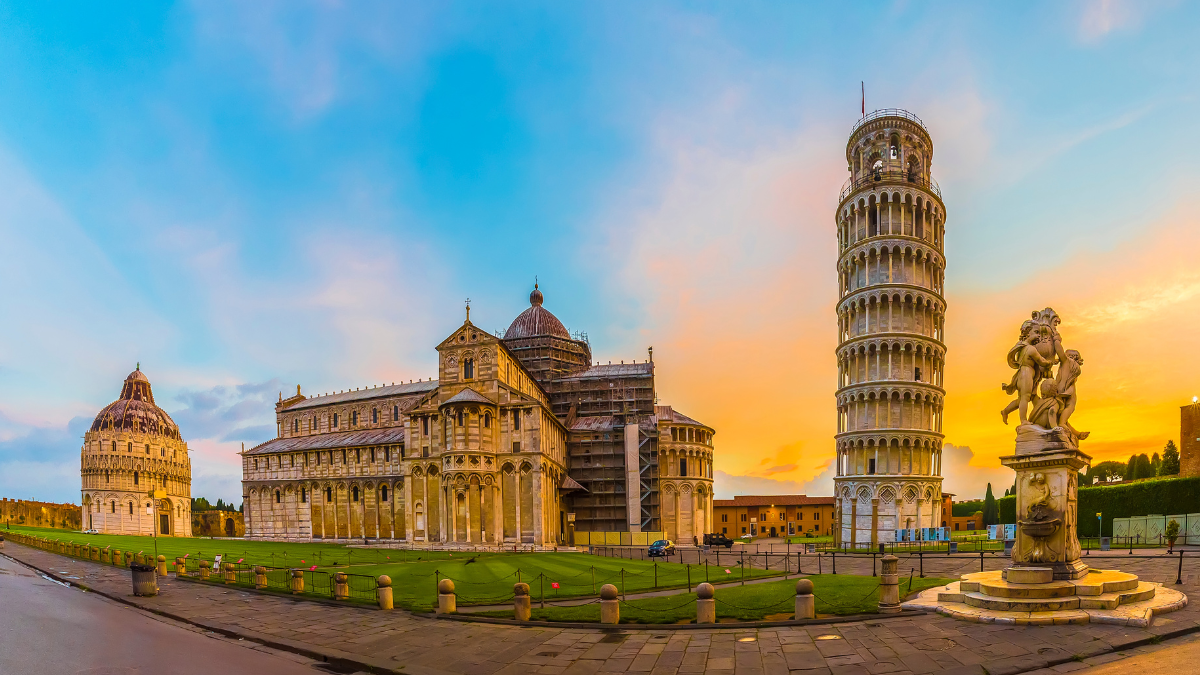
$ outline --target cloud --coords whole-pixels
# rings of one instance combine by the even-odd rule
[[[943,463],[943,477],[942,492],[955,494],[955,501],[965,501],[983,498],[988,483],[992,484],[994,494],[999,497],[1013,482],[1015,475],[1012,470],[999,464],[997,460],[990,458],[980,458],[981,465],[975,465],[976,456],[970,447],[944,443],[942,459]]]
[[[718,470],[714,471],[714,495],[716,499],[731,499],[739,495],[761,495],[806,494],[812,496],[829,496],[833,494],[833,477],[834,469],[832,462],[809,480],[784,480],[754,475],[737,475]]]
[[[1109,34],[1117,30],[1131,28],[1140,23],[1147,0],[1139,0],[1135,2],[1128,0],[1088,0],[1082,4],[1078,27],[1078,33],[1081,40],[1090,43],[1097,42]]]

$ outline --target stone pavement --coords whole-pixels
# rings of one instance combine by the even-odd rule
[[[162,613],[220,633],[233,634],[312,657],[341,660],[375,671],[423,674],[460,673],[469,675],[640,672],[655,674],[686,673],[725,673],[823,675],[937,673],[1004,675],[1053,668],[1055,673],[1114,658],[1120,652],[1200,630],[1200,602],[1162,618],[1146,629],[1094,624],[1032,627],[974,624],[928,614],[838,624],[759,628],[669,630],[665,629],[580,629],[537,626],[521,627],[438,620],[401,611],[387,612],[352,606],[338,606],[168,578],[161,580],[161,594],[151,598],[132,598],[128,571],[74,559],[8,542],[2,553],[59,577],[152,612]],[[1176,559],[1092,559],[1095,567],[1120,567],[1155,581],[1174,583]],[[1191,559],[1183,590],[1195,595],[1200,578],[1200,564]]]

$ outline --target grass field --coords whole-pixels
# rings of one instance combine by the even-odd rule
[[[437,579],[454,579],[460,605],[507,603],[518,580],[529,584],[534,598],[540,598],[544,588],[546,599],[595,595],[603,584],[612,583],[628,593],[667,588],[685,588],[700,581],[741,579],[742,569],[737,566],[688,565],[604,557],[581,553],[476,553],[386,549],[353,549],[337,544],[298,544],[254,541],[164,537],[157,540],[158,552],[171,561],[184,555],[211,561],[216,553],[224,554],[224,561],[275,567],[301,567],[375,577],[385,574],[392,578],[395,605],[425,612],[435,604]],[[12,529],[35,536],[152,554],[154,547],[153,537],[113,535],[85,535],[69,531],[22,527]],[[746,579],[781,574],[747,567],[744,571]]]
[[[771,582],[717,589],[715,597],[718,621],[787,620],[794,615],[795,578]],[[809,575],[808,579],[813,580],[817,615],[845,615],[875,612],[878,604],[878,578],[847,575]],[[673,596],[629,600],[620,607],[622,623],[689,623],[695,620],[695,594],[685,593]],[[535,620],[556,621],[599,622],[599,603],[571,607],[549,607],[538,609],[536,595],[531,618]],[[929,577],[912,579],[911,589],[907,578],[901,580],[901,596],[949,583],[953,580]],[[512,618],[512,611],[482,612],[484,616]]]

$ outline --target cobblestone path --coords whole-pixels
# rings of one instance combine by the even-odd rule
[[[1121,657],[1119,653],[1200,630],[1200,602],[1158,619],[1147,629],[1100,625],[1024,627],[966,623],[931,614],[837,624],[741,629],[587,629],[503,626],[433,619],[401,611],[385,612],[353,606],[338,606],[168,578],[160,581],[161,594],[151,598],[133,598],[128,571],[69,558],[7,542],[3,554],[71,582],[150,611],[162,613],[218,632],[231,633],[314,657],[346,660],[384,672],[395,671],[417,675],[451,673],[472,675],[642,672],[654,675],[676,673],[796,673],[800,675],[941,673],[1002,675],[1052,668],[1052,672],[1066,672]],[[1108,558],[1090,557],[1094,567],[1118,567],[1152,581],[1175,582],[1177,558],[1124,558],[1119,555]],[[1182,589],[1191,596],[1200,590],[1200,566],[1193,558]],[[838,563],[838,572],[869,572],[870,558]],[[947,574],[949,570],[931,569],[926,559],[926,574]],[[991,570],[1005,561],[984,559]],[[963,566],[958,558],[943,564]]]

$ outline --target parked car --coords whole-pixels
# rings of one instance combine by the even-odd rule
[[[705,534],[703,542],[705,546],[724,546],[727,548],[731,548],[733,544],[733,540],[723,534],[714,533],[710,534]]]
[[[665,557],[675,553],[675,546],[673,542],[669,540],[659,540],[652,543],[648,550],[648,557]]]
[[[751,533],[747,533],[740,536],[739,539],[748,539],[746,540],[752,539],[754,535],[750,534]]]
[[[89,530],[85,530],[81,533],[86,534],[99,534],[99,531],[96,529],[87,529]]]

